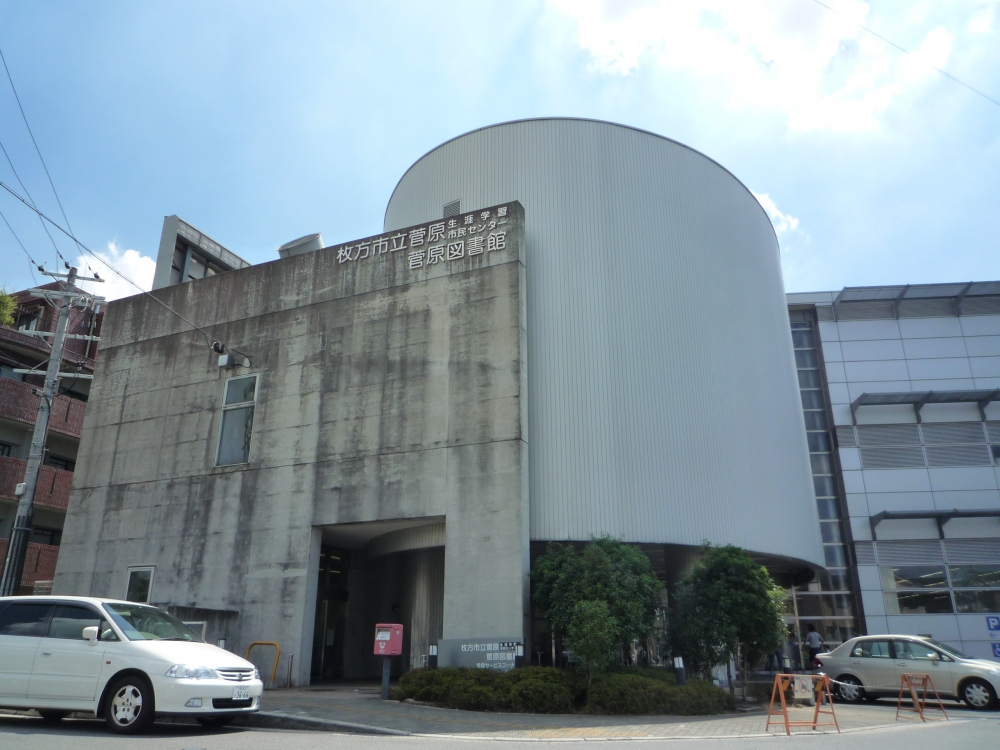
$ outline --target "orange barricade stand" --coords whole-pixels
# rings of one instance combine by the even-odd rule
[[[765,731],[769,731],[770,724],[784,725],[787,736],[791,734],[790,727],[805,726],[815,729],[820,726],[835,726],[840,734],[839,724],[835,715],[830,687],[830,678],[825,675],[799,675],[799,677],[807,677],[812,679],[816,702],[812,721],[789,721],[786,693],[796,675],[786,674],[776,675],[768,712],[768,716]],[[820,714],[829,715],[833,721],[819,722]],[[781,712],[775,711],[776,698],[780,699]],[[824,702],[829,706],[828,710],[823,708]],[[772,717],[780,717],[772,721]]]
[[[905,714],[910,713],[917,714],[924,723],[929,720],[925,714],[927,707],[928,689],[932,692],[942,716],[930,720],[949,720],[944,707],[929,674],[913,673],[903,673],[901,677],[900,690],[897,705],[896,718],[897,722],[901,713]],[[905,690],[913,704],[913,708],[904,708],[902,704]]]

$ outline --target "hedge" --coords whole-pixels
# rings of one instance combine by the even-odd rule
[[[647,668],[621,668],[596,678],[588,694],[585,676],[574,671],[539,667],[525,667],[505,672],[489,670],[448,668],[411,670],[401,677],[398,689],[393,690],[392,697],[399,700],[411,699],[450,708],[485,711],[552,713],[567,713],[579,710],[594,713],[703,715],[720,713],[733,709],[728,693],[708,683],[692,681],[686,686],[677,686],[670,670]]]

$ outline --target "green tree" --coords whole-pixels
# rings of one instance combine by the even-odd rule
[[[693,672],[705,673],[715,666],[735,660],[739,664],[745,697],[747,679],[784,640],[785,627],[782,616],[782,607],[785,597],[785,591],[773,581],[765,568],[753,560],[745,550],[735,546],[713,547],[706,545],[701,558],[678,588],[671,611],[671,639],[674,646],[684,657]],[[730,678],[730,692],[734,688]]]
[[[4,290],[0,288],[0,325],[5,326],[12,326],[15,321],[15,312],[17,308],[17,302],[15,298]]]
[[[532,575],[534,583],[534,599],[541,613],[549,621],[554,636],[567,637],[574,610],[578,602],[606,602],[611,618],[616,622],[616,643],[624,648],[634,640],[644,638],[652,632],[662,584],[650,570],[649,560],[639,548],[609,537],[592,538],[579,554],[572,544],[549,543],[545,554],[536,561]]]
[[[619,642],[618,622],[611,616],[607,602],[601,601],[581,601],[575,605],[568,627],[568,636],[570,645],[575,655],[587,672],[589,691],[595,674],[604,670],[613,658]]]

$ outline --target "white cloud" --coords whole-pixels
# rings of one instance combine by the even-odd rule
[[[869,16],[869,4],[856,0],[830,2],[836,13],[809,2],[749,2],[738,0],[548,0],[552,6],[576,21],[579,45],[591,55],[591,69],[600,74],[626,76],[647,65],[692,74],[705,91],[721,94],[728,109],[775,111],[785,116],[790,130],[849,132],[876,130],[880,117],[896,99],[925,85],[937,75],[927,64],[944,68],[951,56],[954,36],[940,26],[923,33],[906,28],[905,39],[921,39],[911,55],[905,55],[860,28]],[[988,23],[981,13],[973,23],[978,30]],[[901,26],[919,20],[899,20]]]
[[[109,264],[146,291],[151,290],[155,268],[155,260],[132,249],[123,249],[113,242],[109,242],[106,251],[95,251],[100,260],[91,255],[77,257],[77,265],[81,275],[93,276],[95,271],[105,283],[91,282],[83,282],[79,285],[88,291],[112,300],[140,293],[136,287],[126,281],[109,268]]]
[[[770,218],[775,229],[776,234],[781,235],[797,229],[799,224],[799,219],[789,214],[784,213],[779,210],[772,198],[766,193],[758,193],[751,191],[754,196],[764,209]]]

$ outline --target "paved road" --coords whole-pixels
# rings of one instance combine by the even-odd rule
[[[77,750],[268,750],[274,748],[301,750],[435,750],[444,747],[448,750],[481,750],[485,743],[497,743],[497,739],[475,739],[444,737],[393,737],[320,732],[231,728],[210,733],[191,725],[155,725],[153,733],[137,738],[115,736],[106,732],[102,722],[70,719],[53,729],[34,718],[0,717],[0,747],[4,750],[51,750],[56,747]],[[640,742],[643,748],[677,750],[678,746],[701,750],[737,750],[773,748],[777,741],[786,747],[819,750],[947,750],[953,748],[1000,748],[1000,719],[994,716],[989,718],[959,719],[951,722],[854,731],[843,734],[806,734],[775,738],[771,737],[698,739],[609,739],[604,742]],[[565,739],[499,740],[504,750],[540,750],[540,746],[552,745],[557,750],[571,750],[573,746],[593,748],[594,739],[580,740]]]

